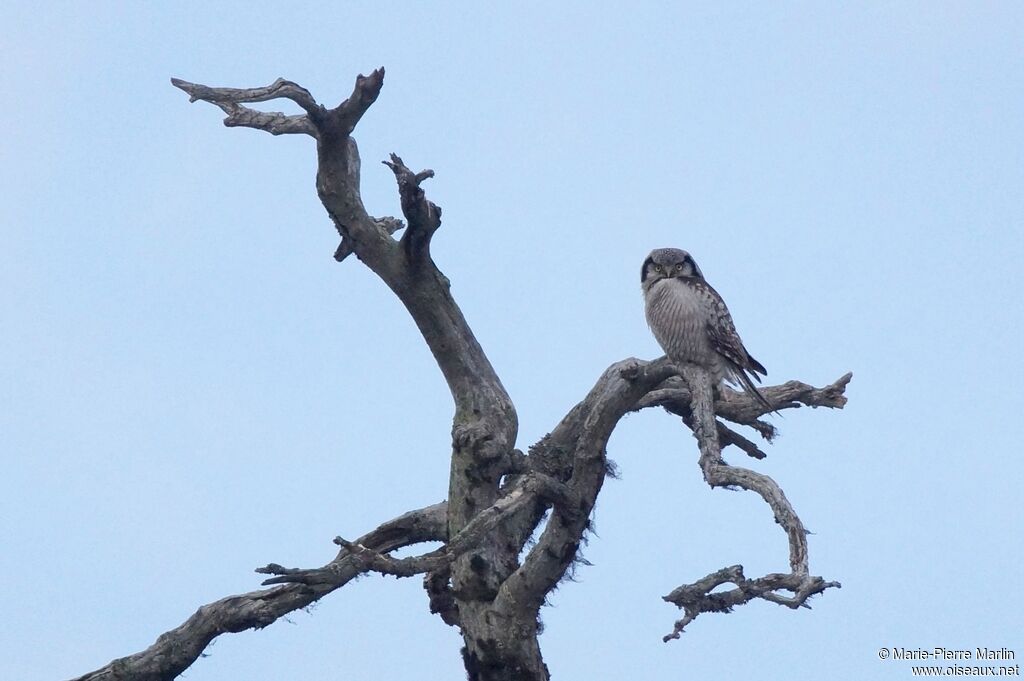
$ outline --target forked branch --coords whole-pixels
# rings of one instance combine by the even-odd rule
[[[102,681],[123,680],[142,681],[172,679],[190,666],[198,658],[213,639],[222,634],[264,628],[289,613],[307,606],[346,584],[359,575],[372,570],[373,566],[343,547],[337,557],[325,566],[316,570],[288,570],[274,564],[256,570],[265,574],[291,573],[286,577],[268,580],[265,584],[287,584],[268,589],[227,597],[201,607],[181,625],[159,636],[154,644],[142,652],[115,660],[101,668],[79,677],[73,681]],[[405,514],[385,523],[357,540],[356,544],[380,554],[427,541],[445,541],[446,503],[441,503]]]
[[[223,120],[226,127],[248,127],[263,130],[275,135],[286,134],[304,134],[316,136],[316,128],[308,116],[320,116],[324,110],[315,101],[308,91],[295,83],[279,78],[269,86],[249,89],[227,88],[214,88],[178,79],[171,78],[172,84],[189,94],[191,102],[202,100],[216,105],[229,115]],[[262,112],[242,105],[248,103],[262,102],[280,98],[292,100],[306,111],[306,115],[289,115],[279,112]]]
[[[709,612],[728,613],[735,607],[758,598],[793,608],[810,607],[805,601],[831,587],[840,587],[839,582],[827,582],[820,577],[792,573],[784,574],[771,574],[755,579],[748,579],[744,576],[742,566],[737,565],[719,570],[694,583],[678,587],[662,599],[674,604],[684,611],[684,617],[676,622],[672,632],[663,637],[663,641],[678,639],[686,626],[700,614]],[[728,583],[734,584],[736,588],[722,592],[714,592],[715,588]],[[790,591],[793,596],[783,596],[779,591]]]
[[[730,466],[722,460],[718,434],[720,424],[716,421],[710,379],[706,369],[692,365],[686,365],[680,368],[690,391],[690,408],[694,435],[698,441],[700,453],[699,464],[710,487],[737,487],[758,493],[771,508],[776,521],[787,533],[791,573],[770,575],[750,581],[744,577],[741,565],[720,570],[695,583],[679,587],[664,599],[684,609],[685,617],[675,623],[673,631],[664,640],[678,638],[683,629],[702,612],[729,612],[733,606],[758,598],[795,608],[806,605],[807,599],[831,587],[840,587],[839,582],[829,582],[809,574],[807,542],[807,531],[779,485],[771,477],[743,468]],[[843,392],[850,379],[849,374],[836,382],[834,390],[816,391],[808,386],[807,392],[828,392],[832,400],[840,406],[845,403]],[[737,589],[724,593],[711,593],[714,589],[726,582],[736,583]],[[780,589],[789,591],[794,595],[788,596],[777,593]]]
[[[441,209],[426,198],[420,184],[425,180],[434,176],[434,170],[428,169],[414,173],[407,167],[399,156],[392,153],[389,161],[383,161],[393,172],[397,180],[403,213],[408,221],[408,227],[402,239],[404,249],[410,261],[414,262],[429,257],[429,245],[431,237],[441,224]]]
[[[831,384],[820,389],[799,381],[792,381],[776,386],[767,386],[759,389],[778,410],[795,409],[805,406],[813,407],[843,408],[848,401],[844,391],[852,378],[852,373],[846,373]],[[678,415],[687,415],[691,413],[691,390],[681,377],[672,377],[642,398],[636,405],[637,410],[658,406]],[[750,399],[746,392],[738,392],[722,389],[722,397],[714,403],[714,411],[717,416],[739,424],[752,426],[769,411],[758,401]]]

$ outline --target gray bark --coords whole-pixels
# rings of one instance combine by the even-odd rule
[[[447,383],[454,403],[448,501],[404,514],[354,541],[337,538],[337,558],[321,568],[297,569],[271,564],[258,569],[270,588],[227,598],[204,606],[180,626],[160,636],[152,646],[77,679],[172,679],[186,669],[218,634],[265,627],[287,613],[310,604],[367,571],[402,576],[423,575],[430,610],[462,632],[465,669],[471,681],[542,681],[550,677],[538,644],[539,614],[546,597],[573,566],[608,469],[605,446],[619,420],[629,411],[658,406],[680,416],[698,438],[701,468],[709,485],[742,487],[761,494],[790,539],[790,573],[747,579],[739,566],[721,569],[664,597],[686,613],[666,639],[674,638],[701,612],[725,612],[756,597],[797,608],[813,595],[838,584],[809,576],[804,528],[779,486],[766,475],[724,464],[720,447],[733,445],[757,459],[766,456],[758,446],[718,419],[751,426],[768,441],[775,429],[761,420],[764,406],[742,394],[726,392],[715,405],[706,375],[691,367],[676,367],[664,357],[651,362],[633,359],[616,362],[603,372],[592,389],[527,455],[516,448],[518,422],[515,407],[452,296],[448,280],[431,259],[430,243],[441,224],[441,209],[427,199],[421,185],[434,171],[412,172],[396,154],[384,162],[395,175],[405,220],[372,217],[363,205],[360,190],[360,157],[352,132],[382,90],[384,70],[357,78],[352,94],[335,109],[322,107],[302,86],[280,79],[266,88],[212,88],[175,79],[171,82],[192,98],[219,106],[227,115],[224,125],[256,128],[275,134],[306,134],[317,140],[317,191],[342,240],[334,256],[340,261],[353,253],[391,289],[413,318]],[[777,409],[811,406],[843,407],[849,374],[822,390],[795,381],[763,390]],[[243,105],[279,98],[295,101],[306,113],[299,115],[259,112]],[[442,548],[417,556],[395,559],[389,552],[427,541],[442,541]],[[518,556],[547,517],[541,533],[521,562]],[[725,582],[736,585],[732,591],[711,593]]]

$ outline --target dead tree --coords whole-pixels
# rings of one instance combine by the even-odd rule
[[[790,571],[749,579],[739,565],[720,569],[663,597],[684,613],[664,640],[674,639],[702,612],[726,612],[755,598],[797,608],[836,583],[809,574],[805,528],[780,488],[769,476],[725,463],[720,448],[731,445],[757,459],[765,456],[759,447],[724,422],[751,426],[767,441],[775,434],[772,426],[760,419],[766,410],[744,394],[725,390],[715,403],[706,373],[695,367],[676,368],[664,357],[649,362],[631,358],[608,366],[587,395],[526,453],[517,448],[517,414],[514,406],[450,292],[449,282],[430,257],[431,240],[441,224],[441,209],[426,198],[421,185],[434,171],[413,172],[394,154],[384,163],[395,173],[404,219],[371,217],[360,196],[360,159],[352,131],[381,92],[384,69],[357,78],[352,94],[336,108],[322,107],[305,88],[281,78],[269,86],[251,89],[214,88],[175,79],[171,82],[191,97],[219,106],[226,114],[225,126],[254,128],[274,134],[305,134],[317,140],[317,191],[342,240],[334,256],[340,262],[353,253],[391,289],[412,316],[446,380],[455,404],[447,500],[394,518],[353,541],[337,538],[338,556],[320,568],[298,570],[272,563],[258,569],[269,588],[233,596],[202,606],[181,625],[161,635],[151,647],[82,676],[78,680],[172,680],[195,661],[216,636],[266,626],[295,610],[310,605],[363,573],[375,572],[403,577],[422,575],[430,611],[462,632],[464,665],[471,681],[548,680],[537,637],[540,607],[576,560],[607,471],[606,445],[617,423],[628,412],[658,406],[680,416],[699,441],[699,464],[708,485],[745,488],[761,495],[788,536]],[[850,373],[824,389],[793,381],[763,390],[778,410],[808,405],[842,408]],[[306,112],[297,116],[257,111],[244,104],[284,98],[294,102]],[[443,542],[439,549],[411,557],[395,558],[392,551],[424,542]],[[520,560],[536,530],[540,535]]]

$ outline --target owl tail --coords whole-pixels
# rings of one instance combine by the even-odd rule
[[[778,410],[773,406],[754,384],[744,369],[736,366],[733,373],[740,383],[746,392],[768,410],[773,413],[779,414]],[[755,372],[753,377],[759,381],[760,379]]]

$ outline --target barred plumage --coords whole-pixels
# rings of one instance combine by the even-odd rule
[[[727,381],[740,386],[769,410],[775,410],[750,379],[760,382],[760,375],[766,375],[766,369],[748,353],[735,329],[732,318],[722,298],[706,281],[692,257],[685,251],[673,248],[653,250],[643,264],[641,281],[644,295],[647,321],[655,337],[669,358],[678,365],[689,362],[705,368],[710,373],[713,386]]]

